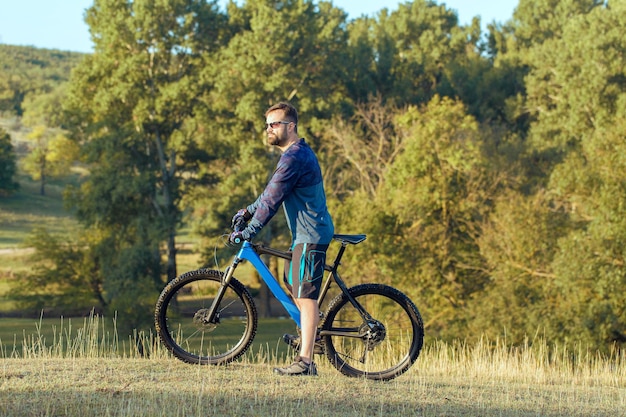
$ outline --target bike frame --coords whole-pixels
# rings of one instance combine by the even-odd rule
[[[247,260],[253,265],[276,299],[281,303],[297,326],[301,328],[300,312],[292,298],[287,294],[278,281],[272,274],[260,257],[260,255],[266,254],[284,259],[291,260],[292,256],[291,252],[282,251],[244,241],[238,253],[232,263],[226,270],[221,287],[216,296],[213,303],[208,312],[208,317],[209,321],[213,321],[215,316],[216,310],[231,279],[238,264],[243,260]],[[341,246],[332,265],[325,265],[324,269],[329,272],[328,276],[321,289],[317,305],[321,305],[330,287],[332,282],[336,283],[354,306],[360,312],[364,319],[371,319],[371,317],[349,293],[348,289],[337,273],[338,266],[348,243],[345,241],[341,241]]]
[[[256,269],[274,296],[283,306],[297,325],[300,328],[300,313],[292,298],[287,294],[262,260],[259,255],[250,242],[245,240],[233,264],[239,260],[245,259],[249,261]],[[268,254],[277,256],[284,259],[291,259],[291,253],[273,250]]]

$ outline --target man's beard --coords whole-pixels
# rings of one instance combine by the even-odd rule
[[[269,144],[274,146],[279,145],[284,142],[284,138],[281,137],[281,136],[274,134],[270,135],[268,135],[267,139]]]

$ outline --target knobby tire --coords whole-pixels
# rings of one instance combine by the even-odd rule
[[[407,296],[395,288],[380,284],[362,284],[349,289],[349,293],[359,302],[378,324],[369,327],[345,294],[339,294],[329,305],[321,327],[321,331],[334,332],[344,332],[344,336],[328,334],[323,337],[326,355],[332,364],[343,374],[352,377],[363,377],[374,380],[390,380],[406,372],[418,358],[423,345],[424,332],[422,319],[417,308]],[[375,330],[366,336],[354,337],[359,333],[363,335],[371,328]]]
[[[183,274],[171,281],[163,290],[157,302],[155,312],[155,326],[160,339],[168,350],[177,358],[187,363],[209,365],[225,364],[235,360],[245,353],[250,346],[256,333],[258,320],[256,307],[248,290],[236,279],[232,278],[228,286],[224,297],[219,305],[217,319],[210,322],[203,320],[221,283],[223,273],[215,270],[202,269]]]

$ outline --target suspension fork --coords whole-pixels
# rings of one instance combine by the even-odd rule
[[[217,310],[232,278],[235,270],[242,259],[238,253],[231,265],[228,266],[221,280],[221,284],[219,288],[215,297],[204,318],[205,323],[216,323]]]

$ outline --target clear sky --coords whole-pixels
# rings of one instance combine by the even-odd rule
[[[92,46],[87,27],[83,18],[84,10],[93,4],[93,0],[0,0],[0,43],[15,45],[23,45],[80,52],[92,52]],[[483,26],[494,21],[504,23],[510,19],[519,0],[441,0],[437,2],[456,11],[462,24],[468,24],[474,16],[480,16]],[[396,10],[398,4],[406,2],[398,0],[332,0],[334,5],[346,11],[351,19],[365,14],[373,16],[385,7],[390,11]]]

